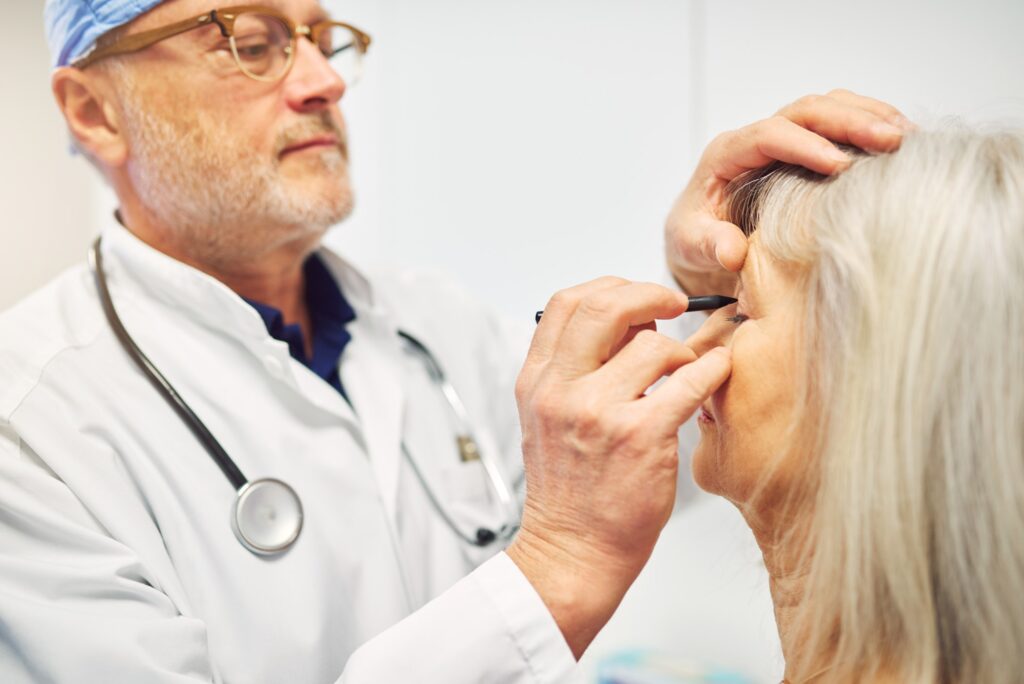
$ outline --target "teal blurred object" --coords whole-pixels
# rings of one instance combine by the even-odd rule
[[[642,650],[630,650],[616,653],[600,661],[597,670],[597,684],[755,684],[752,680],[739,674],[719,669],[705,667],[669,654]]]

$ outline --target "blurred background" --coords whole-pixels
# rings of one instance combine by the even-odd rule
[[[801,95],[842,87],[889,101],[924,125],[955,115],[972,122],[1024,125],[1024,3],[1019,0],[867,0],[835,2],[800,0],[327,0],[333,15],[366,30],[375,38],[364,78],[342,101],[349,124],[358,205],[354,216],[330,235],[329,243],[362,265],[442,269],[509,316],[529,319],[555,289],[607,273],[648,280],[665,280],[661,249],[662,220],[706,142],[717,133],[764,117]],[[782,666],[763,569],[746,527],[729,505],[696,493],[666,530],[650,564],[585,659],[590,672],[611,682],[666,682],[719,669],[720,681],[779,682]],[[2,128],[8,135],[0,165],[0,199],[8,217],[0,223],[0,310],[8,306],[84,256],[90,238],[110,220],[115,200],[82,158],[69,156],[67,136],[48,90],[49,61],[42,33],[42,3],[14,2],[5,5]],[[674,665],[650,664],[644,676],[635,649],[654,652]],[[652,671],[676,669],[677,679],[656,679]]]

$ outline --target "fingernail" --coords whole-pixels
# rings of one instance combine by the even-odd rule
[[[900,137],[903,133],[903,129],[889,123],[881,121],[876,121],[871,126],[871,131],[874,135],[879,136]]]
[[[905,117],[900,114],[889,119],[889,122],[903,131],[912,131],[916,129],[916,125]]]
[[[834,161],[844,164],[851,162],[849,156],[841,150],[835,147],[829,147],[826,151],[826,156]]]

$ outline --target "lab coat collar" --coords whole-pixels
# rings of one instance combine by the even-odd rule
[[[249,338],[271,339],[259,314],[236,293],[219,280],[163,253],[144,242],[118,222],[103,231],[103,247],[105,262],[115,261],[133,281],[133,286],[145,291],[146,295],[169,306],[187,311],[191,318],[210,328]],[[370,280],[354,266],[327,248],[321,246],[319,254],[337,280],[348,301],[359,314],[366,313],[379,320],[388,314],[376,303]],[[116,267],[108,276],[112,284],[117,284],[118,275]]]
[[[104,231],[102,247],[109,281],[113,290],[123,283],[122,276],[131,281],[131,286],[207,328],[237,339],[257,355],[275,354],[279,367],[289,369],[281,379],[321,408],[350,421],[359,427],[376,476],[383,503],[391,519],[395,520],[404,415],[404,394],[398,361],[401,350],[394,316],[375,294],[370,279],[346,260],[326,247],[321,247],[318,253],[358,315],[352,325],[353,339],[342,358],[342,380],[353,406],[345,404],[335,390],[292,359],[286,344],[270,336],[259,313],[222,282],[149,246],[120,224],[114,224]]]

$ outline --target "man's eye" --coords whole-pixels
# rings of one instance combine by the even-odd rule
[[[264,57],[270,49],[269,45],[265,43],[256,43],[258,44],[241,45],[237,46],[237,52],[241,58],[256,59]]]
[[[733,323],[740,324],[749,319],[747,315],[737,313],[735,316],[727,318],[726,320]]]

